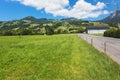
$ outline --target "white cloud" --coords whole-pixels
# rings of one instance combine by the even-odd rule
[[[46,13],[50,13],[54,15],[55,16],[60,16],[71,17],[80,18],[78,19],[85,18],[90,18],[88,17],[92,18],[96,18],[99,17],[99,16],[104,14],[108,14],[108,11],[103,9],[105,8],[104,7],[107,5],[103,4],[105,3],[99,2],[95,5],[91,5],[93,4],[87,2],[84,0],[78,0],[74,6],[72,7],[68,5],[70,5],[69,0],[11,0],[13,1],[17,1],[21,3],[22,4],[27,5],[25,6],[30,6],[36,8],[38,10],[44,9]]]
[[[106,5],[104,3],[98,2],[97,5],[98,10],[99,9],[103,9]]]
[[[70,12],[69,15],[68,13],[69,17],[83,18],[87,18],[92,17],[90,18],[95,18],[99,16],[108,12],[109,11],[103,10],[102,9],[107,5],[103,4],[105,3],[99,2],[95,5],[91,5],[93,4],[87,2],[84,0],[78,0],[71,10],[68,12]]]

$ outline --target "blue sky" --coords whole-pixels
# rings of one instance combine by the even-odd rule
[[[103,18],[107,16],[116,9],[113,3],[120,3],[120,0],[65,0],[47,0],[0,0],[0,21],[5,21],[19,19],[23,18],[27,16],[33,16],[37,18],[41,18],[58,19],[70,17],[73,17],[81,19],[92,20],[98,20]],[[109,5],[106,4],[110,3],[109,4]],[[43,1],[45,2],[42,2]],[[83,4],[85,5],[82,5]]]

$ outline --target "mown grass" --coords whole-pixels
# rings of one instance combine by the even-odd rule
[[[83,40],[77,36],[75,35],[55,35],[53,36],[22,36],[21,38],[17,36],[8,37],[2,36],[0,38],[0,80],[120,80],[120,66],[118,65],[109,58],[104,54],[99,52],[90,45],[88,44]]]
[[[104,36],[104,34],[93,34],[91,35],[100,36]]]

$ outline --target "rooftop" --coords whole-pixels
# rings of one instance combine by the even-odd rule
[[[90,29],[108,29],[110,27],[108,26],[88,26],[85,28]]]

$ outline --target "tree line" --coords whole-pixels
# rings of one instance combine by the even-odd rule
[[[19,35],[45,35],[46,33],[46,35],[61,34],[77,33],[82,33],[86,30],[85,29],[84,27],[62,27],[64,26],[55,27],[54,25],[46,24],[45,23],[44,27],[40,28],[37,30],[36,30],[29,28],[20,28],[16,30],[0,30],[0,35],[6,36]]]

